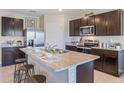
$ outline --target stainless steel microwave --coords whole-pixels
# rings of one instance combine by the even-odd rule
[[[95,26],[93,25],[91,26],[86,26],[80,27],[80,35],[87,36],[91,36],[95,35]]]

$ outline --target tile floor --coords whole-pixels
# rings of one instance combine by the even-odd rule
[[[94,73],[95,71],[95,75],[94,80],[95,78],[95,83],[124,83],[124,74],[120,77],[118,77],[120,78],[116,77],[100,72],[101,71],[96,71],[95,69]],[[0,83],[12,83],[13,82],[13,78],[14,66],[8,66],[6,67],[0,67]]]

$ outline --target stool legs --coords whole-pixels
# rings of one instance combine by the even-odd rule
[[[34,75],[35,71],[34,72],[34,68],[29,69],[21,70],[21,69],[15,72],[14,75],[14,81],[15,83],[19,83],[24,82],[25,79],[33,75]]]

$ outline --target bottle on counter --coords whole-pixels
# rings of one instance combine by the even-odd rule
[[[79,41],[79,45],[82,46],[83,46],[83,36],[81,36]]]

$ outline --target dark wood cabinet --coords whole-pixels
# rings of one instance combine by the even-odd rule
[[[88,26],[95,25],[95,16],[89,16],[88,19]]]
[[[106,35],[121,35],[122,34],[121,31],[121,11],[119,10],[115,11],[114,11],[106,13],[106,21],[107,31]]]
[[[73,20],[69,22],[69,35],[72,36],[79,36],[80,34],[80,21],[82,20],[79,19],[75,19],[77,20]]]
[[[122,16],[122,11],[120,10],[116,10],[112,11],[104,13],[91,16],[84,17],[79,19],[73,20],[72,19],[69,23],[70,27],[69,26],[70,36],[79,36],[80,34],[80,27],[85,26],[95,25],[96,36],[110,36],[123,35],[122,30],[121,32],[122,20],[121,22],[122,18],[121,20]]]
[[[22,47],[8,47],[6,48],[2,48],[2,66],[6,66],[15,64],[15,60],[19,58],[25,58],[25,53],[24,53],[18,49]]]
[[[74,21],[69,21],[69,35],[71,36],[75,36],[74,23]]]
[[[121,28],[121,10],[117,10],[109,12],[96,15],[95,14],[95,19],[96,33],[97,36],[111,36],[118,35],[122,35]]]
[[[121,74],[124,70],[123,71],[124,65],[123,63],[124,59],[122,56],[124,56],[124,51],[114,51],[110,50],[98,49],[92,49],[92,54],[100,56],[100,59],[96,60],[95,65],[95,69],[99,70],[106,73],[116,76],[120,76]]]
[[[92,51],[91,49],[92,54],[100,56],[100,58],[95,61],[95,67],[94,65],[95,69],[102,71],[103,69],[103,63],[104,59],[103,61],[103,55],[101,51],[101,50],[92,49]]]
[[[82,18],[81,19],[81,28],[83,26],[87,26],[88,24],[88,17],[84,17]]]
[[[98,36],[102,36],[106,35],[107,31],[106,24],[106,14],[104,12],[103,14],[95,15],[95,20],[96,34]]]
[[[2,17],[2,36],[6,36],[15,35],[12,33],[13,29],[13,22],[12,18],[6,18],[8,17],[4,18],[6,17]]]
[[[80,19],[76,19],[75,21],[74,19],[74,30],[75,36],[79,36],[80,34],[80,25],[81,21],[80,23],[81,20]]]
[[[14,48],[8,48],[10,49],[6,48],[2,48],[2,66],[4,66],[11,65],[15,63],[15,57],[14,54],[15,56],[15,52]]]
[[[2,17],[2,36],[23,36],[23,19],[19,19],[6,17]]]

